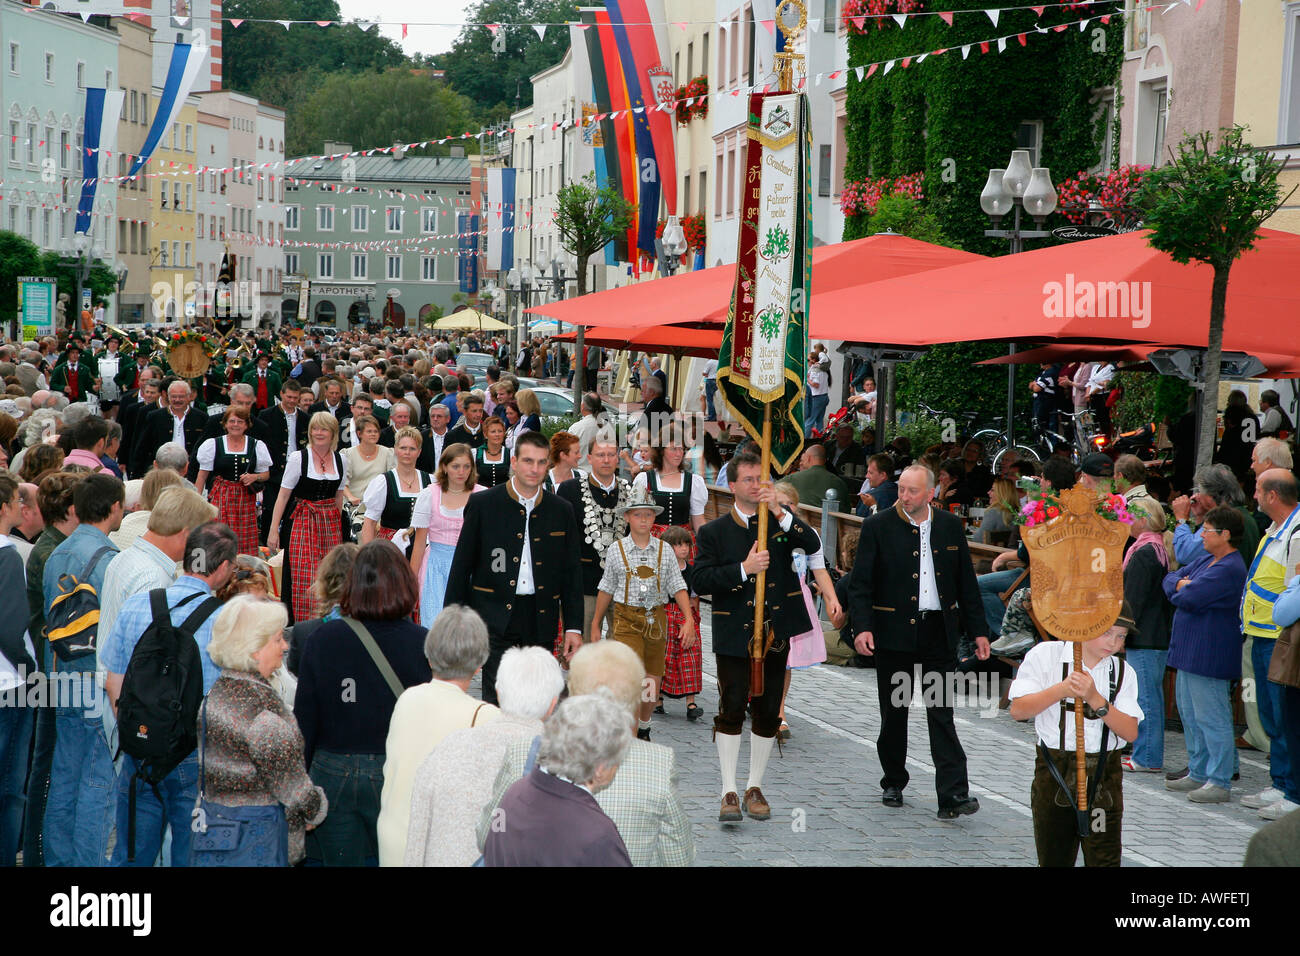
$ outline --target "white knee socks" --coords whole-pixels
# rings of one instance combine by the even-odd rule
[[[746,789],[761,787],[762,781],[775,738],[757,736],[751,732],[750,736],[751,746],[751,759],[749,777]]]
[[[719,756],[722,776],[722,796],[732,792],[737,792],[736,775],[742,736],[717,733],[715,737]]]

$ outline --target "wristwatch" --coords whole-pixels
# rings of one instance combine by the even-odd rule
[[[1094,714],[1096,718],[1103,718],[1110,711],[1109,702],[1105,701],[1102,706],[1103,707],[1094,710]]]

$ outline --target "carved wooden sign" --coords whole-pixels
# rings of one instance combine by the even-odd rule
[[[1101,499],[1088,489],[1074,488],[1059,494],[1059,514],[1042,523],[1020,529],[1030,557],[1033,607],[1036,619],[1057,639],[1082,643],[1104,634],[1118,619],[1123,599],[1123,547],[1129,535],[1129,526],[1096,513]]]

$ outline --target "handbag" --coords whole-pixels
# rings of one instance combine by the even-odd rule
[[[1275,646],[1270,661],[1267,678],[1272,682],[1292,688],[1300,689],[1300,638],[1300,621],[1285,628],[1275,641]]]
[[[281,805],[227,806],[207,800],[205,793],[206,723],[206,697],[200,713],[199,784],[193,816],[189,864],[193,867],[283,867],[289,866],[288,845],[288,822]]]

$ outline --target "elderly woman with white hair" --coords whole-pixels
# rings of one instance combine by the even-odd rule
[[[486,724],[453,732],[435,747],[420,766],[413,784],[404,864],[408,866],[470,866],[480,857],[475,831],[483,808],[492,794],[493,782],[509,746],[516,742],[532,745],[544,730],[542,721],[552,713],[564,688],[564,676],[554,656],[542,647],[507,649],[501,661],[496,684],[501,710],[500,718]]]
[[[200,712],[200,795],[206,805],[206,822],[213,823],[229,809],[242,820],[237,848],[202,850],[205,841],[196,839],[191,852],[191,866],[251,865],[247,852],[261,850],[261,865],[290,865],[305,856],[305,831],[323,822],[328,806],[324,791],[310,780],[304,763],[304,739],[292,714],[270,682],[281,663],[287,646],[282,635],[288,617],[283,604],[241,594],[230,600],[217,615],[207,653],[222,670]]]
[[[483,851],[486,867],[526,866],[632,866],[631,859],[617,828],[596,802],[594,795],[610,786],[633,740],[625,707],[605,692],[566,699],[546,721],[534,769],[507,790],[499,806],[509,826],[490,831]]]
[[[462,605],[445,606],[427,634],[424,647],[433,678],[430,682],[407,688],[393,709],[386,744],[380,811],[377,828],[380,866],[403,866],[410,816],[412,787],[416,773],[433,748],[453,731],[482,726],[500,718],[499,708],[470,696],[467,689],[490,655],[487,627],[476,611]]]

